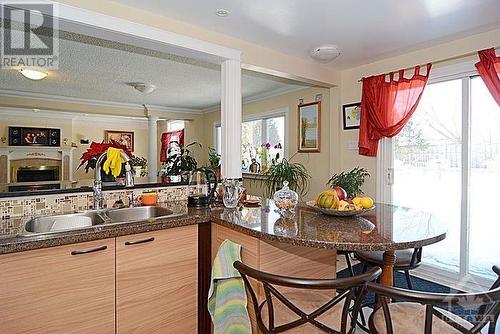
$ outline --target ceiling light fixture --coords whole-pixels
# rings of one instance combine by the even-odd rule
[[[26,69],[24,68],[19,70],[19,72],[25,77],[31,80],[41,80],[47,77],[48,73],[46,72],[41,71],[32,69]]]
[[[216,15],[220,17],[227,17],[229,15],[229,11],[225,9],[224,9],[221,8],[216,10]]]
[[[327,63],[332,61],[340,55],[340,51],[338,47],[335,45],[323,45],[313,48],[310,52],[311,59],[312,58],[323,63]]]
[[[156,90],[156,86],[151,84],[140,82],[133,82],[135,83],[130,83],[131,86],[138,91],[144,94],[149,94]]]

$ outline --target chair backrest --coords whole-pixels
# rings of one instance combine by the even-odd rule
[[[375,292],[379,297],[379,302],[384,314],[387,334],[393,334],[391,314],[388,304],[388,299],[392,298],[400,302],[412,302],[421,304],[426,306],[425,319],[424,334],[432,334],[432,326],[433,316],[437,316],[460,332],[466,334],[478,334],[485,326],[489,324],[489,334],[494,334],[496,325],[500,311],[500,266],[493,266],[493,271],[498,275],[497,279],[488,291],[477,293],[448,294],[438,293],[420,292],[385,286],[374,283],[367,283],[368,288],[367,291]],[[479,306],[476,318],[476,324],[471,328],[466,328],[452,319],[435,307],[439,305],[456,306]]]
[[[313,279],[297,278],[281,276],[257,270],[246,265],[239,261],[235,261],[234,266],[240,273],[242,277],[246,288],[251,297],[253,305],[255,310],[257,323],[261,332],[270,334],[279,333],[301,326],[308,323],[318,328],[327,333],[340,333],[345,334],[354,332],[357,315],[361,306],[362,299],[357,298],[366,288],[366,284],[376,279],[381,273],[381,269],[377,267],[372,268],[364,274],[352,277],[336,279]],[[308,290],[332,290],[340,289],[343,291],[312,312],[307,313],[303,311],[276,288],[276,286]],[[344,305],[341,316],[341,327],[340,331],[329,327],[316,319],[330,310],[344,299]],[[291,311],[301,318],[298,319],[275,327],[275,308],[273,305],[273,298],[277,299]],[[260,304],[255,291],[249,281],[249,277],[261,283],[264,289],[265,298]],[[348,330],[347,328],[350,305],[353,300],[355,300],[351,322]],[[262,317],[263,307],[267,305],[268,314],[268,326],[265,325]]]

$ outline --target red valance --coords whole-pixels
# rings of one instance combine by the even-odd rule
[[[500,107],[500,57],[496,56],[495,49],[493,48],[482,50],[477,52],[480,60],[475,65],[483,81],[493,97]]]
[[[387,74],[373,76],[363,79],[361,114],[361,119],[359,137],[359,154],[369,156],[377,156],[378,142],[383,137],[392,137],[398,134],[403,128],[410,118],[417,107],[428,79],[431,67],[429,62],[425,76],[420,73],[420,66],[416,66],[413,77],[411,78],[404,78],[404,70],[398,71],[398,80],[394,80],[394,73],[389,73],[389,81],[386,81]]]

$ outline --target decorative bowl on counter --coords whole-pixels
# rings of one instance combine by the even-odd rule
[[[343,217],[347,217],[359,215],[363,214],[372,210],[376,207],[372,206],[371,208],[359,210],[343,210],[331,209],[321,208],[317,206],[315,200],[306,202],[307,206],[321,212],[322,213],[327,215]]]

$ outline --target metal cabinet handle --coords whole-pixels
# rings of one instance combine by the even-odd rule
[[[143,243],[150,242],[154,241],[155,239],[154,237],[150,237],[150,238],[134,241],[127,241],[126,240],[125,245],[134,245]]]
[[[76,250],[71,252],[71,255],[77,255],[91,253],[99,251],[106,250],[107,248],[107,246],[102,246],[98,247],[86,250]]]

